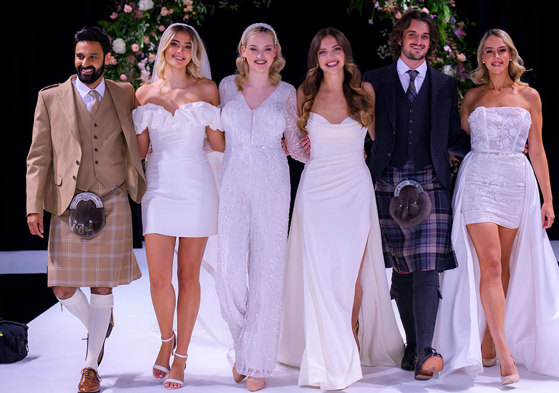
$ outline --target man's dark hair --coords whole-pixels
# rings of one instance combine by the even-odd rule
[[[111,51],[111,44],[109,36],[103,31],[99,28],[95,26],[86,26],[74,34],[74,48],[78,42],[83,41],[90,41],[99,42],[103,50],[104,55]]]
[[[403,40],[403,33],[410,25],[412,20],[415,20],[426,23],[429,27],[430,37],[430,45],[426,57],[428,59],[432,58],[436,52],[438,41],[438,30],[434,21],[428,13],[418,10],[411,10],[404,14],[400,19],[396,21],[389,39],[390,51],[395,62],[400,57],[401,51],[401,43]]]

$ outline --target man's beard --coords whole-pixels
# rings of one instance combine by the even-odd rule
[[[99,69],[95,69],[95,67],[91,66],[85,67],[84,69],[81,65],[77,67],[76,66],[77,75],[80,81],[85,84],[90,84],[94,82],[100,78],[103,75],[105,66],[103,63]],[[91,69],[95,70],[92,74],[88,75],[83,75],[82,72],[85,69]]]
[[[424,53],[414,54],[416,53],[412,50],[408,50],[404,49],[403,52],[404,55],[408,58],[412,60],[421,60],[425,59],[427,53],[426,52]]]

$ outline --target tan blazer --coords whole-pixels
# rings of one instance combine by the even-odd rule
[[[43,209],[60,216],[67,208],[75,193],[77,176],[82,155],[73,87],[74,75],[63,83],[46,87],[39,92],[35,114],[31,147],[27,159],[26,189],[27,197],[27,214],[36,213],[43,213]],[[126,186],[131,199],[139,203],[146,189],[146,183],[139,155],[131,113],[134,105],[134,90],[131,84],[113,81],[105,79],[106,87],[112,96],[125,138],[126,163],[127,167]]]

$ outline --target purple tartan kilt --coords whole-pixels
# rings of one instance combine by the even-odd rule
[[[451,199],[449,190],[443,187],[434,172],[432,166],[417,170],[413,168],[412,164],[408,163],[401,169],[389,167],[383,171],[375,183],[375,192],[377,200],[385,263],[386,267],[402,272],[411,272],[429,270],[443,271],[457,267],[457,263],[454,251],[451,244],[451,232],[452,222]],[[411,228],[402,228],[393,220],[389,212],[389,205],[395,189],[400,182],[407,179],[414,180],[421,184],[430,197],[432,207],[431,214],[423,223]]]

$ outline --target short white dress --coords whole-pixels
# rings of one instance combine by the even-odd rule
[[[143,231],[144,235],[154,233],[178,237],[205,237],[217,234],[218,193],[214,174],[203,146],[206,135],[206,125],[213,129],[221,129],[220,109],[206,102],[199,101],[181,105],[173,115],[162,106],[150,103],[140,106],[133,111],[133,118],[137,135],[148,128],[152,151],[146,160],[146,170],[147,190],[141,202]]]
[[[440,303],[433,345],[445,356],[445,367],[439,377],[461,370],[474,377],[483,371],[480,347],[486,325],[485,315],[480,297],[480,267],[475,248],[465,225],[476,222],[492,222],[510,228],[518,228],[509,263],[510,279],[506,298],[505,327],[507,342],[515,362],[533,372],[559,377],[559,368],[556,360],[559,348],[559,267],[546,232],[542,227],[540,196],[534,171],[523,151],[531,124],[530,112],[520,107],[479,107],[469,115],[472,144],[472,150],[463,160],[457,177],[453,199],[453,212],[452,241],[459,266],[442,274]]]
[[[470,125],[472,150],[470,154],[468,171],[464,173],[464,192],[461,210],[464,215],[466,225],[475,223],[490,222],[509,228],[519,228],[526,187],[525,168],[528,162],[522,153],[526,142],[531,124],[530,112],[520,107],[495,107],[487,108],[482,106],[475,109],[468,118]]]

